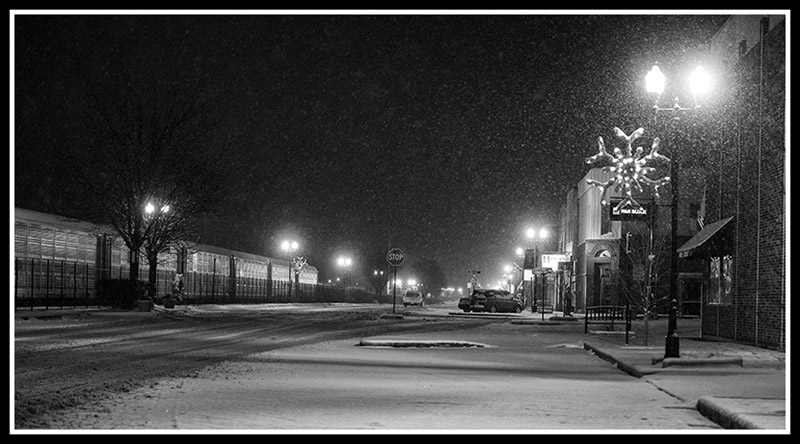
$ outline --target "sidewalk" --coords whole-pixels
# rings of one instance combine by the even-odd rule
[[[679,338],[679,358],[665,358],[667,318],[649,321],[635,320],[626,345],[624,324],[615,326],[615,332],[604,330],[605,326],[590,325],[589,334],[583,335],[584,325],[581,313],[571,317],[563,317],[560,312],[543,314],[526,312],[519,314],[480,314],[484,318],[488,316],[509,319],[512,324],[549,325],[574,325],[582,338],[584,348],[634,377],[641,378],[692,407],[725,429],[756,429],[774,432],[788,432],[790,422],[786,416],[786,360],[785,353],[758,347],[724,341],[706,340],[701,337],[699,318],[679,318],[677,324]],[[444,315],[474,317],[479,315],[451,310]]]
[[[624,331],[611,332],[591,329],[584,342],[584,348],[615,365],[621,370],[637,378],[644,378],[660,389],[695,407],[704,415],[726,429],[754,429],[788,431],[790,427],[786,417],[786,370],[785,353],[767,349],[730,342],[705,340],[700,337],[699,319],[679,319],[677,329],[679,336],[679,358],[665,358],[666,319],[648,322],[649,335],[645,344],[643,320],[634,321],[633,335],[626,345]]]

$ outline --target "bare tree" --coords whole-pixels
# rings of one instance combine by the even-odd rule
[[[122,69],[110,82],[93,87],[85,119],[86,139],[72,149],[71,164],[84,191],[88,210],[100,221],[113,227],[131,252],[130,280],[139,280],[139,254],[144,248],[150,267],[150,296],[153,296],[158,254],[179,242],[196,238],[199,219],[215,205],[223,195],[223,187],[218,178],[226,176],[221,155],[225,151],[215,144],[215,132],[199,85],[194,82],[156,82],[146,75],[135,76]]]
[[[669,236],[662,233],[647,221],[626,224],[627,231],[623,233],[622,246],[627,263],[620,267],[618,283],[620,292],[628,303],[639,312],[643,313],[645,324],[645,345],[648,345],[649,327],[649,319],[660,304],[667,300],[667,294],[660,290],[667,282],[669,270]]]

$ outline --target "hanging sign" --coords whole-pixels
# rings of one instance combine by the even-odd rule
[[[623,220],[627,221],[632,220],[646,220],[649,213],[649,205],[644,206],[630,199],[623,203],[621,198],[612,197],[610,201],[610,220]]]

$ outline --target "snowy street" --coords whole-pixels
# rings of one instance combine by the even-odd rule
[[[391,311],[391,305],[322,304],[305,307],[288,305],[236,306],[213,310],[191,307],[171,312],[113,314],[95,313],[69,319],[16,321],[17,428],[172,430],[364,430],[509,431],[537,433],[546,430],[664,430],[718,428],[694,409],[644,381],[630,377],[582,348],[583,331],[580,325],[538,327],[532,324],[512,324],[506,319],[442,317],[438,308],[415,309],[417,314],[399,319],[381,319],[380,314]],[[393,348],[359,345],[365,339],[462,341],[477,344],[470,347]],[[39,412],[24,408],[32,404],[49,407]],[[419,316],[428,309],[433,316]]]

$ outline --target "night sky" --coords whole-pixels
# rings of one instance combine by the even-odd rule
[[[643,77],[653,64],[692,57],[693,47],[708,40],[725,20],[723,15],[650,14],[523,11],[437,11],[296,12],[264,11],[255,14],[232,11],[162,15],[143,10],[132,14],[17,14],[14,18],[14,117],[12,185],[14,206],[78,217],[69,175],[59,168],[58,153],[71,149],[69,136],[80,129],[78,110],[92,82],[100,82],[114,66],[143,69],[172,83],[200,79],[219,125],[221,149],[229,150],[236,174],[218,179],[232,188],[227,200],[205,222],[204,243],[281,258],[280,241],[290,237],[300,241],[300,254],[320,270],[321,280],[337,277],[336,258],[343,253],[355,260],[354,278],[386,265],[385,252],[397,246],[407,253],[406,273],[411,277],[415,260],[432,259],[444,270],[452,286],[465,286],[470,268],[483,270],[482,281],[494,284],[517,247],[527,246],[526,227],[556,224],[567,193],[589,169],[583,160],[596,152],[598,135],[613,141],[613,126],[629,132],[649,123],[650,99],[643,90]]]

